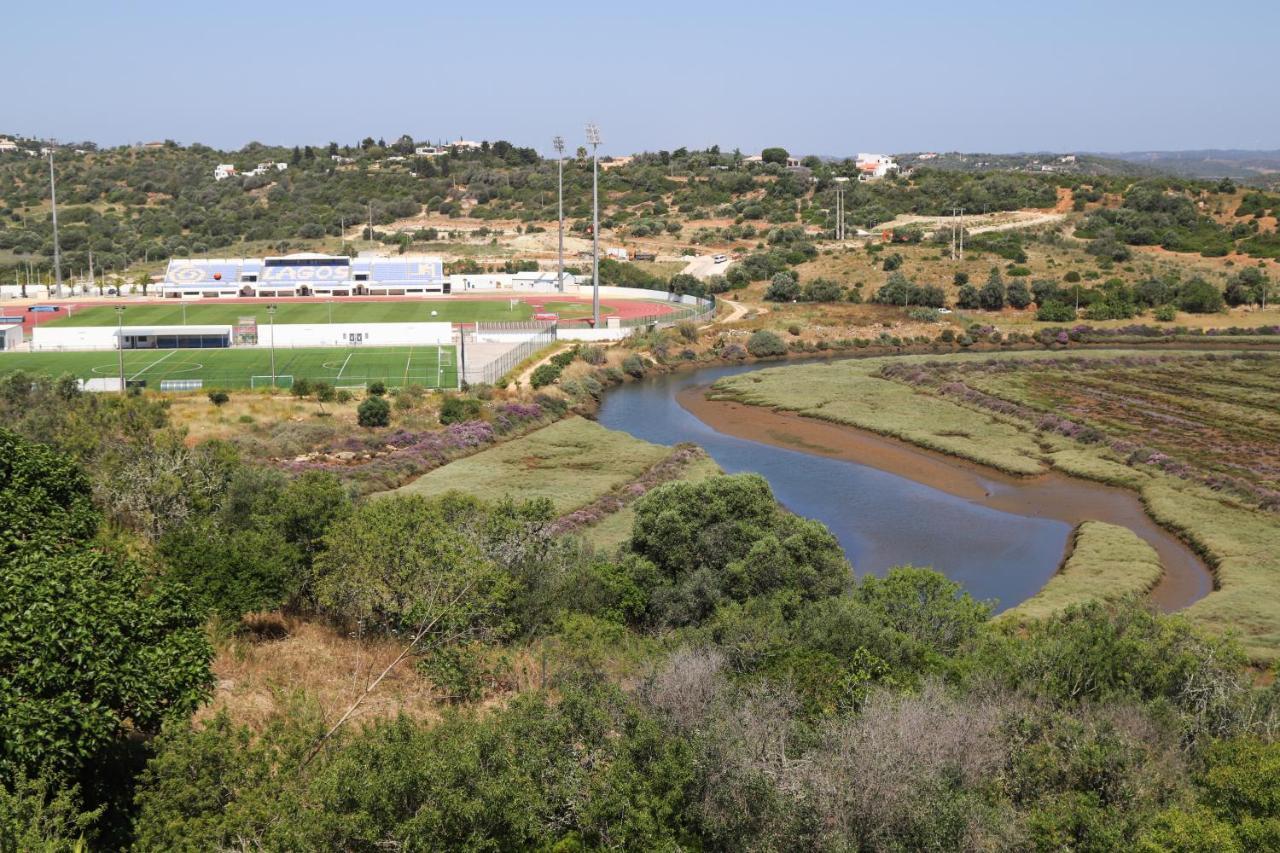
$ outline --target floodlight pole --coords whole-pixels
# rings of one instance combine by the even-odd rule
[[[267,311],[269,316],[270,334],[269,340],[272,382],[272,389],[274,390],[276,386],[276,366],[274,344],[274,315],[276,311],[276,305],[272,304],[267,306]]]
[[[843,242],[846,236],[845,220],[844,213],[844,194],[845,188],[848,178],[843,176],[839,176],[834,179],[836,183],[836,220],[835,237],[837,241]]]
[[[48,157],[49,161],[52,223],[53,233],[54,259],[57,297],[62,297],[62,276],[60,258],[60,250],[58,234],[58,226],[56,200],[56,191],[54,173],[53,151],[51,145]]]
[[[593,324],[593,328],[598,328],[600,321],[599,286],[599,229],[598,168],[598,146],[600,142],[600,135],[598,127],[593,123],[589,123],[586,128],[587,138],[593,149],[593,291]]]
[[[119,379],[119,393],[124,396],[126,383],[125,378],[123,352],[123,329],[122,322],[123,314],[126,309],[125,306],[116,306],[116,310],[118,322],[117,347],[118,351]]]
[[[557,272],[557,290],[563,292],[564,260],[564,224],[563,201],[563,161],[564,141],[562,137],[558,135],[553,138],[553,147],[557,153],[558,169],[558,249]]]

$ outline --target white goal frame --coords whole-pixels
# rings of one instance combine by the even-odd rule
[[[251,375],[250,380],[250,388],[254,389],[266,387],[285,388],[291,388],[295,377],[291,374],[277,374],[276,376],[266,375]]]

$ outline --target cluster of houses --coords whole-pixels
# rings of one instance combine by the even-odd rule
[[[239,173],[233,164],[218,164],[215,168],[213,174],[215,181],[221,181],[236,176],[247,177],[267,174],[272,171],[278,172],[287,170],[289,164],[282,162],[264,162],[256,165],[256,167],[243,173]]]

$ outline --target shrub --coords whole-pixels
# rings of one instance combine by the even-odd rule
[[[229,395],[226,391],[220,390],[211,390],[208,394],[208,398],[212,404],[218,407],[225,405],[230,399]]]
[[[1064,276],[1064,281],[1070,283],[1076,283],[1081,280],[1081,276],[1079,272],[1074,270],[1070,270]]]
[[[560,377],[562,370],[560,366],[549,362],[538,366],[533,372],[531,376],[531,384],[533,388],[541,388],[553,383]]]
[[[779,272],[772,277],[771,282],[763,298],[768,301],[781,302],[789,302],[798,300],[801,295],[800,287],[792,275],[785,272]]]
[[[752,335],[748,341],[747,350],[753,357],[763,357],[781,355],[785,354],[787,350],[782,340],[775,334],[766,330],[759,330]]]
[[[825,278],[818,278],[804,287],[803,297],[805,301],[814,302],[834,302],[841,301],[844,296],[844,289],[837,283]]]
[[[979,308],[981,304],[979,298],[978,290],[972,284],[965,284],[960,287],[957,296],[956,306],[965,310],[974,310]]]
[[[800,326],[796,324],[789,325],[787,330],[790,335],[794,336],[798,336],[801,334],[802,330]]]
[[[374,396],[384,396],[387,392],[387,388],[384,382],[380,381],[373,381],[368,384],[367,389],[368,394]]]
[[[360,426],[371,428],[388,426],[390,422],[390,405],[382,396],[370,396],[361,402],[357,410],[357,421]]]
[[[354,398],[350,390],[343,388],[336,391],[334,400],[342,405],[348,403]]]
[[[684,321],[678,324],[677,329],[679,334],[685,341],[692,342],[697,341],[699,333],[697,324],[690,321]]]
[[[562,368],[566,367],[571,364],[577,355],[577,349],[573,348],[556,354],[549,359],[550,363]]]
[[[583,349],[580,354],[582,360],[588,364],[596,366],[604,364],[606,360],[606,352],[604,347],[598,346],[590,346]]]
[[[1155,309],[1154,314],[1154,319],[1161,322],[1173,322],[1176,318],[1176,308],[1172,305],[1163,305]]]
[[[1070,305],[1056,301],[1050,301],[1039,307],[1036,316],[1037,320],[1048,322],[1066,322],[1076,319],[1076,310]]]
[[[1019,310],[1027,308],[1030,304],[1032,300],[1031,295],[1025,283],[1021,281],[1014,281],[1007,286],[1006,297],[1009,305],[1014,308]]]
[[[304,377],[300,377],[295,379],[290,388],[290,394],[295,397],[302,398],[310,396],[313,390],[310,381]]]
[[[639,355],[633,354],[626,357],[621,365],[622,370],[627,374],[635,378],[642,378],[646,371],[646,365],[644,360]]]
[[[450,395],[443,400],[439,415],[440,424],[447,425],[480,418],[481,413],[481,406],[480,401],[469,397]]]

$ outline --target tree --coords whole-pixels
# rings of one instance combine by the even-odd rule
[[[0,597],[0,727],[0,777],[51,770],[69,776],[102,760],[110,747],[122,745],[132,732],[154,734],[165,721],[183,721],[210,695],[212,650],[204,633],[202,613],[179,586],[154,583],[138,565],[117,555],[83,549],[50,554],[27,552],[0,563],[0,581],[6,593]]]
[[[1260,304],[1265,306],[1266,292],[1270,284],[1269,279],[1263,271],[1256,267],[1247,267],[1229,278],[1224,294],[1224,300],[1228,305],[1235,306],[1254,304]]]
[[[1191,313],[1213,313],[1223,310],[1224,301],[1221,292],[1212,284],[1197,276],[1182,285],[1179,289],[1177,303],[1181,310]]]
[[[357,412],[357,421],[360,426],[369,428],[384,427],[389,426],[390,420],[390,405],[382,396],[369,396],[358,405]]]
[[[27,441],[9,430],[0,429],[0,507],[0,561],[22,554],[54,551],[76,546],[95,535],[101,517],[92,504],[90,483],[79,466],[48,446]]]
[[[798,300],[801,295],[801,289],[793,276],[786,272],[779,272],[773,276],[764,296],[765,301],[790,302]]]
[[[325,548],[315,562],[317,597],[322,606],[338,617],[389,632],[414,631],[429,625],[431,638],[441,643],[453,642],[481,631],[501,633],[506,620],[508,600],[515,592],[513,579],[486,552],[480,532],[486,512],[479,502],[455,494],[433,500],[420,496],[392,497],[361,505],[349,516],[333,525],[324,538]]]
[[[1016,280],[1008,285],[1006,294],[1009,305],[1014,308],[1019,310],[1027,308],[1031,303],[1032,297],[1025,283],[1020,280]]]
[[[974,310],[981,307],[978,290],[970,284],[965,284],[960,287],[957,294],[957,307],[966,310]]]
[[[761,155],[761,160],[765,163],[771,163],[781,165],[785,165],[789,157],[789,153],[785,148],[777,147],[770,147],[762,150]]]
[[[978,301],[981,308],[990,311],[999,311],[1005,307],[1006,295],[1006,289],[998,268],[993,267],[987,282],[978,293]]]

